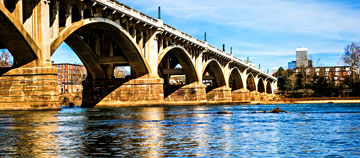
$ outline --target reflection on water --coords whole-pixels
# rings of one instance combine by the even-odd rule
[[[98,111],[77,108],[73,109],[64,109],[60,111],[24,112],[0,112],[0,157],[8,156],[23,157],[82,157],[86,156],[93,157],[115,156],[134,157],[263,157],[336,157],[340,156],[351,157],[360,156],[360,126],[360,105],[352,104],[313,104],[311,105],[281,105],[283,109],[293,112],[289,114],[251,114],[252,111],[268,110],[275,107],[271,105],[225,106],[186,106],[164,107],[139,107],[108,109],[102,109]],[[215,115],[216,111],[233,111],[232,115]]]
[[[1,126],[0,130],[1,136],[0,150],[1,156],[6,155],[15,155],[27,157],[33,157],[37,156],[46,157],[50,157],[55,156],[53,151],[59,149],[56,142],[56,137],[52,134],[58,130],[58,117],[56,117],[56,112],[49,112],[45,113],[39,112],[3,112],[0,116]]]

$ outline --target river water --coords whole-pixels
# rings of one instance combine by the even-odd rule
[[[133,157],[360,157],[360,104],[286,104],[279,107],[292,113],[288,114],[252,113],[252,111],[272,110],[277,105],[247,105],[225,106],[184,106],[162,107],[135,107],[94,110],[78,108],[68,109],[64,108],[60,111],[0,112],[0,157],[14,156],[19,157],[104,157],[108,156]],[[219,111],[230,111],[234,114],[215,114]]]

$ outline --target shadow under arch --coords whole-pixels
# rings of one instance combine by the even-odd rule
[[[216,88],[221,87],[226,85],[225,78],[222,70],[221,65],[218,61],[214,59],[210,59],[205,63],[204,68],[202,72],[203,76],[203,82],[206,86],[206,91],[207,93]]]
[[[272,94],[272,88],[270,82],[271,81],[267,81],[266,92],[268,94]]]
[[[61,31],[60,35],[55,39],[51,42],[51,56],[60,45],[64,41],[72,48],[77,44],[68,40],[68,37],[75,33],[79,33],[80,31],[85,29],[89,30],[94,29],[100,30],[114,41],[121,50],[123,50],[123,54],[128,61],[136,77],[139,77],[149,73],[150,69],[148,64],[141,52],[141,51],[136,44],[136,42],[132,39],[131,35],[127,33],[125,29],[115,22],[109,19],[103,18],[88,18],[90,19],[85,19],[74,23],[70,26]],[[85,65],[90,71],[94,73],[99,72],[99,66],[91,68],[86,65],[92,65],[92,64],[96,65],[96,56],[91,62],[91,64],[85,64],[90,61],[84,61],[85,56],[79,54],[79,58],[83,61]]]
[[[235,68],[231,69],[229,77],[229,86],[232,90],[233,91],[244,88],[244,87],[240,71],[238,68]]]
[[[70,46],[84,64],[88,72],[88,75],[86,79],[83,83],[84,88],[83,93],[83,103],[82,107],[93,107],[112,92],[127,82],[133,79],[139,78],[150,73],[150,69],[140,50],[131,37],[120,25],[108,19],[102,18],[89,18],[72,23],[72,25],[62,30],[57,38],[51,42],[51,56],[60,45],[63,42]],[[118,66],[131,66],[131,75],[129,75],[124,78],[115,78],[114,71],[111,67],[115,67]],[[113,55],[109,54],[111,48]],[[105,62],[99,59],[106,59]],[[114,43],[110,47],[110,43]]]
[[[188,52],[183,47],[179,46],[170,46],[166,48],[165,48],[163,52],[158,56],[158,73],[160,77],[164,79],[164,98],[165,98],[177,90],[186,85],[193,83],[198,82],[198,76],[194,65]],[[173,75],[185,75],[185,83],[170,83],[170,77]],[[179,65],[182,67],[177,67],[175,66]]]
[[[0,76],[13,68],[16,68],[24,65],[38,58],[37,55],[41,53],[41,51],[37,44],[33,40],[32,38],[27,32],[23,26],[22,23],[15,19],[5,6],[1,2],[0,5],[0,38],[0,48],[7,48],[14,58],[14,62],[12,67],[8,68],[0,69]]]
[[[258,92],[263,93],[265,92],[265,88],[264,81],[261,77],[258,82]]]
[[[254,76],[250,73],[247,75],[246,83],[247,81],[247,88],[250,92],[255,91],[256,91],[256,88]]]

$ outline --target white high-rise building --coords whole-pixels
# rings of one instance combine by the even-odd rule
[[[308,64],[307,54],[308,50],[307,48],[297,48],[296,51],[296,67],[306,67]]]

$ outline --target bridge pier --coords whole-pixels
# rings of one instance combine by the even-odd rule
[[[185,85],[175,91],[166,97],[164,103],[170,105],[195,105],[206,104],[206,86],[200,83],[196,83],[196,82],[191,84]]]
[[[86,93],[86,89],[93,88],[91,87],[84,88],[84,96],[84,100],[83,107],[89,107],[93,106],[100,107],[109,107],[132,106],[141,106],[158,105],[162,105],[164,99],[163,92],[163,79],[157,78],[140,78],[138,79],[133,79],[124,83],[113,90],[105,96],[101,96],[102,92],[98,90],[97,93],[93,93],[90,95]],[[88,97],[93,98],[97,98],[96,102],[92,101],[91,102],[87,101]]]
[[[24,66],[24,67],[13,69],[7,72],[0,76],[0,110],[58,110],[62,107],[59,105],[57,81],[57,69],[51,66],[47,67],[28,67]]]
[[[244,88],[237,90],[231,92],[232,97],[232,101],[236,103],[246,102],[250,102],[250,94],[249,90],[243,89]]]
[[[260,93],[255,91],[251,91],[253,92],[250,92],[250,100],[254,102],[259,102],[260,100]]]
[[[232,100],[231,88],[228,88],[224,86],[213,89],[206,94],[208,104],[222,104],[222,103],[226,104],[231,102]]]

